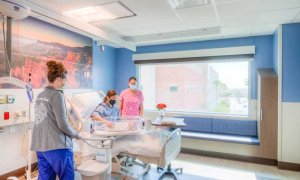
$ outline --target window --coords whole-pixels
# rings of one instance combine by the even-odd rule
[[[146,110],[155,110],[156,104],[161,103],[166,103],[168,107],[167,110],[172,111],[190,113],[214,113],[230,115],[248,115],[249,109],[249,61],[239,61],[233,60],[231,61],[222,61],[218,62],[214,61],[196,62],[171,63],[157,64],[145,64],[139,65],[139,73],[140,87],[144,94],[145,99],[144,106]]]

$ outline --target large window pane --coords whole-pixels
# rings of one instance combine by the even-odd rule
[[[145,101],[144,103],[145,109],[154,110],[157,103],[166,103],[168,106],[168,111],[199,112],[200,113],[214,113],[229,114],[248,115],[248,99],[249,94],[248,79],[249,74],[248,71],[248,61],[242,61],[234,62],[229,62],[196,63],[149,65],[140,65],[140,85],[145,97]]]

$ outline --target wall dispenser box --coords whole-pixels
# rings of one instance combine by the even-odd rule
[[[6,104],[7,102],[7,96],[5,95],[0,95],[0,104]]]

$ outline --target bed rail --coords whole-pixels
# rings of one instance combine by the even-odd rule
[[[159,165],[160,167],[164,167],[171,163],[171,161],[175,159],[180,152],[181,148],[181,132],[180,128],[177,128],[170,134],[169,135],[165,141],[162,148],[163,148],[160,155],[160,161]]]

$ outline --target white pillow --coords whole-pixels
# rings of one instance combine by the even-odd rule
[[[102,102],[104,97],[100,97],[99,94],[95,91],[92,92],[78,93],[73,94],[71,100],[71,102],[73,106],[78,114],[82,119],[86,119],[90,117],[92,113],[98,105]]]

